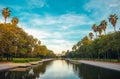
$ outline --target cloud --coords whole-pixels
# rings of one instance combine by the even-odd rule
[[[46,0],[30,0],[28,1],[27,2],[29,7],[30,5],[30,8],[41,8],[45,6],[46,5],[47,5],[45,1]]]
[[[61,40],[56,39],[48,41],[46,39],[46,42],[51,44],[47,45],[48,47],[49,48],[53,50],[54,50],[55,53],[61,53],[64,49],[64,51],[69,50],[71,50],[71,48],[74,43],[75,42],[65,40]]]
[[[73,46],[73,42],[68,40],[63,40],[64,38],[63,37],[65,36],[61,36],[63,35],[59,32],[55,32],[51,33],[47,31],[40,30],[34,29],[24,28],[25,31],[30,35],[32,35],[42,41],[42,44],[47,45],[48,49],[50,49],[54,51],[56,53],[60,53],[64,50],[65,50],[69,49],[70,51],[72,44]]]
[[[120,10],[119,5],[120,7],[120,1],[118,0],[90,0],[89,2],[84,5],[84,9],[89,12],[92,12],[91,16],[94,20],[98,21],[97,20],[99,21],[104,19],[108,19],[108,16],[112,13],[114,13],[119,14]]]
[[[31,14],[27,13],[23,13],[19,15],[24,16],[26,17],[20,17],[21,22],[19,23],[22,28],[24,28],[24,29],[28,34],[32,35],[42,41],[42,44],[48,45],[46,46],[50,49],[51,49],[57,53],[61,53],[64,50],[71,50],[72,45],[75,43],[81,38],[85,35],[87,35],[90,31],[91,30],[86,30],[78,29],[74,30],[74,27],[82,27],[88,25],[93,24],[93,21],[86,16],[85,15],[81,15],[70,13],[65,14],[57,16],[54,16],[47,14],[43,17],[43,16],[36,14],[32,14],[32,17]]]
[[[77,42],[76,40],[69,40],[72,39],[77,39],[75,38],[80,39],[81,37],[82,34],[82,37],[91,31],[89,30],[80,30],[74,31],[70,30],[72,31],[63,32],[57,31],[59,32],[53,31],[48,31],[44,29],[45,30],[41,29],[43,30],[39,29],[37,29],[33,28],[35,29],[27,27],[26,29],[25,25],[26,26],[25,24],[23,28],[29,35],[33,35],[36,39],[37,38],[42,41],[42,44],[46,45],[48,48],[49,49],[53,50],[55,53],[61,53],[64,49],[64,51],[67,50],[71,50],[71,46],[72,48],[73,44]],[[22,26],[24,25],[19,25]]]
[[[72,14],[70,13],[57,16],[52,16],[47,14],[43,17],[39,16],[41,15],[36,14],[32,14],[32,17],[31,15],[27,13],[24,13],[20,16],[24,16],[26,17],[22,17],[21,20],[24,20],[22,21],[26,20],[26,18],[31,20],[28,21],[31,26],[33,27],[37,27],[40,28],[38,27],[49,28],[50,30],[50,26],[52,29],[54,26],[54,29],[65,30],[66,30],[72,27],[78,26],[89,25],[95,23],[93,21],[86,16],[84,15]]]

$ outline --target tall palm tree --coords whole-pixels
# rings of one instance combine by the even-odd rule
[[[93,24],[92,28],[95,33],[96,33],[96,38],[97,36],[97,25],[95,24]]]
[[[90,40],[92,40],[93,36],[94,36],[92,32],[89,33]]]
[[[104,20],[102,20],[100,26],[101,24],[102,30],[104,30],[105,35],[106,34],[107,22]]]
[[[5,23],[6,23],[6,19],[10,16],[11,10],[10,12],[9,8],[5,8],[2,10],[2,14],[5,19]]]
[[[14,16],[11,21],[13,25],[17,25],[19,21],[19,19],[15,16]]]
[[[102,34],[102,28],[101,23],[98,27],[97,25],[97,30],[99,34],[99,38]]]
[[[111,14],[109,17],[109,22],[113,25],[114,29],[115,32],[116,30],[116,25],[118,18],[119,17],[115,14]]]

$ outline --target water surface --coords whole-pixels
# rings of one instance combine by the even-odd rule
[[[101,68],[88,65],[82,64],[73,64],[68,61],[62,60],[53,60],[55,61],[51,61],[40,64],[33,67],[25,71],[26,70],[19,70],[21,71],[15,70],[3,72],[0,72],[0,79],[120,79],[120,72],[115,71]]]

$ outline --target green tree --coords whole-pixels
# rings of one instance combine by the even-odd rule
[[[96,38],[97,36],[97,25],[95,24],[93,24],[92,28],[95,33],[96,33]]]
[[[116,25],[118,18],[119,17],[115,14],[111,14],[109,17],[109,22],[113,25],[114,29],[115,33],[116,31]]]
[[[90,40],[92,40],[93,36],[94,36],[92,32],[89,33]]]
[[[101,37],[102,33],[102,26],[100,24],[98,27],[97,25],[97,30],[99,34],[99,37]]]
[[[11,21],[13,25],[17,26],[16,25],[18,24],[19,20],[16,16],[14,16]]]
[[[105,34],[106,34],[107,22],[104,20],[102,20],[100,26],[101,24],[102,29],[103,29]]]
[[[5,23],[6,23],[6,19],[10,16],[11,10],[10,12],[9,8],[4,8],[2,11],[2,15],[3,15],[5,19]]]
[[[72,50],[75,51],[76,49],[76,45],[73,45]]]

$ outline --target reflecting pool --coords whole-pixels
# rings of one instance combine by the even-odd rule
[[[45,62],[41,64],[37,65],[35,65],[31,68],[27,69],[16,69],[8,71],[2,72],[0,72],[0,79],[120,79],[120,72],[106,69],[92,66],[83,64],[73,64],[68,61],[64,60],[55,60],[53,61]]]

